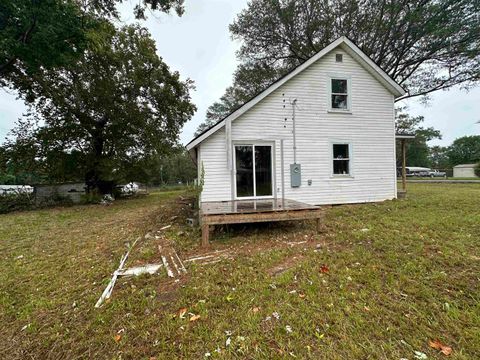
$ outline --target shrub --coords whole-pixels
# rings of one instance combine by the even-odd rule
[[[474,170],[475,175],[479,177],[480,177],[480,161],[476,166]]]
[[[0,214],[14,211],[25,210],[33,209],[35,206],[34,202],[33,195],[28,193],[14,193],[12,194],[8,194],[0,196]]]

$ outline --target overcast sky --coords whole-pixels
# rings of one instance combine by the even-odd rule
[[[235,17],[246,5],[247,0],[185,0],[185,14],[180,18],[174,15],[161,15],[151,16],[142,24],[149,29],[157,44],[158,53],[171,68],[180,72],[182,78],[190,78],[195,81],[196,89],[192,94],[192,99],[198,108],[197,114],[184,127],[180,137],[181,142],[185,144],[191,139],[198,125],[203,121],[207,107],[219,98],[231,83],[233,73],[237,64],[235,53],[240,44],[231,40],[228,27]],[[474,125],[480,118],[480,86],[467,93],[458,89],[433,94],[428,108],[415,100],[408,101],[409,112],[414,115],[424,115],[425,125],[434,127],[442,132],[444,138],[431,144],[448,145],[456,138],[466,135],[480,134],[480,125]],[[4,138],[15,122],[25,111],[25,105],[12,94],[0,89],[0,139]],[[121,6],[122,20],[129,23],[134,21],[130,1]]]

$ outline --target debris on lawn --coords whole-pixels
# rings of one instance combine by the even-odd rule
[[[122,327],[121,329],[117,331],[117,333],[114,337],[115,342],[119,342],[120,341],[122,337],[122,333],[126,332],[125,331],[124,327],[123,329]]]
[[[187,225],[190,225],[188,226],[192,227],[196,226],[198,221],[196,219],[192,218],[188,218],[186,219]]]
[[[158,272],[158,270],[164,265],[162,264],[147,264],[145,265],[139,266],[120,270],[118,273],[119,276],[138,276],[144,274],[148,274],[152,275]]]
[[[130,252],[132,249],[141,238],[139,236],[129,248],[126,254],[121,258],[119,266],[117,270],[113,273],[112,278],[99,299],[95,305],[95,308],[99,308],[105,300],[110,298],[111,294],[112,294],[113,288],[119,275],[119,272],[123,270],[124,266],[125,263],[128,257]]]
[[[170,268],[168,263],[165,257],[166,256],[161,256],[162,261],[165,268],[167,272],[167,275],[172,278],[175,277],[171,269]],[[160,246],[159,249],[161,249]]]
[[[187,273],[187,271],[182,261],[173,247],[167,245],[163,247],[160,244],[158,247],[159,252],[160,252],[163,265],[165,268],[169,277],[174,278],[177,276],[181,276]],[[172,264],[173,268],[169,265]]]
[[[306,239],[305,241],[293,242],[287,242],[287,246],[288,245],[291,247],[298,245],[300,245],[308,242]]]
[[[178,312],[177,312],[180,319],[184,319],[188,309],[184,307],[184,308],[179,309]]]
[[[217,250],[213,253],[210,253],[199,256],[196,256],[186,259],[185,262],[199,262],[201,266],[202,265],[211,264],[224,260],[229,259],[233,259],[235,254],[227,252],[230,250],[226,249],[224,250]]]
[[[323,273],[329,273],[329,269],[327,265],[325,265],[325,264],[320,267],[320,272]]]
[[[158,230],[161,231],[162,231],[170,228],[172,225],[165,225],[167,226],[163,226],[163,227]]]
[[[424,360],[428,359],[427,355],[425,353],[418,351],[414,351],[414,358],[420,360]]]
[[[152,275],[158,272],[160,268],[164,267],[168,276],[172,278],[186,274],[187,271],[182,261],[176,252],[172,244],[163,236],[154,236],[155,240],[161,239],[163,240],[162,245],[158,245],[162,264],[146,264],[130,268],[125,268],[125,264],[130,252],[136,244],[142,237],[137,238],[125,255],[121,257],[119,267],[115,270],[109,283],[95,305],[96,308],[100,307],[105,300],[109,299],[112,293],[113,289],[118,277],[125,276],[138,276],[144,274],[148,274]],[[148,232],[143,238],[147,240],[153,238],[152,233]],[[160,230],[170,229],[171,225],[161,227]]]
[[[105,194],[100,202],[101,205],[107,206],[111,205],[114,201],[115,200],[113,196],[110,194]]]
[[[288,333],[292,333],[292,329],[290,325],[286,325],[285,328],[286,332]]]
[[[190,322],[194,322],[198,320],[198,318],[199,320],[201,316],[199,315],[192,314],[192,315],[189,320]]]
[[[438,340],[430,340],[429,343],[428,343],[431,348],[438,350],[445,355],[448,356],[452,353],[452,348],[443,344],[437,339]]]

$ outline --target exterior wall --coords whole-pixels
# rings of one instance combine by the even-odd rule
[[[50,202],[54,201],[54,199],[59,197],[66,198],[70,199],[73,203],[80,203],[83,195],[85,195],[86,191],[86,187],[85,183],[64,183],[66,184],[48,185],[39,185],[35,186],[34,194],[35,198],[35,205],[42,205],[47,204]]]
[[[395,140],[393,95],[366,70],[343,50],[337,48],[284,84],[252,108],[232,122],[232,142],[274,142],[274,180],[277,197],[282,197],[281,150],[280,142],[284,141],[284,168],[285,198],[292,199],[312,204],[331,204],[379,201],[396,197]],[[205,169],[205,181],[202,201],[232,200],[232,175],[227,167],[225,127],[200,143],[201,160]],[[351,113],[333,113],[328,111],[329,98],[328,89],[330,76],[349,77],[351,85]],[[350,142],[352,150],[350,165],[352,176],[347,178],[332,177],[332,142]],[[296,120],[297,161],[302,167],[302,183],[300,188],[290,188],[289,164],[293,163],[292,108],[290,102],[297,98]],[[335,53],[343,53],[343,63],[335,62]],[[309,187],[308,180],[312,182]]]
[[[453,177],[459,178],[466,177],[476,177],[476,176],[474,172],[474,168],[473,166],[471,167],[454,167],[453,170]]]
[[[204,171],[204,180],[203,190],[201,196],[201,201],[214,201],[229,200],[232,198],[231,181],[231,174],[227,164],[225,133],[225,128],[222,128],[207,139],[200,145],[199,158],[197,165],[199,170],[199,179],[201,178],[202,166]]]

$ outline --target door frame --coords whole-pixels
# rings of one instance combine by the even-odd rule
[[[275,141],[232,141],[232,153],[233,173],[232,182],[233,194],[234,200],[245,200],[266,199],[270,199],[275,198],[275,155]],[[253,166],[253,176],[254,192],[254,196],[238,197],[237,194],[237,181],[236,177],[237,173],[236,166],[237,168],[236,159],[236,146],[252,146]],[[270,146],[271,150],[271,195],[261,196],[256,196],[256,178],[254,150],[255,146]]]

